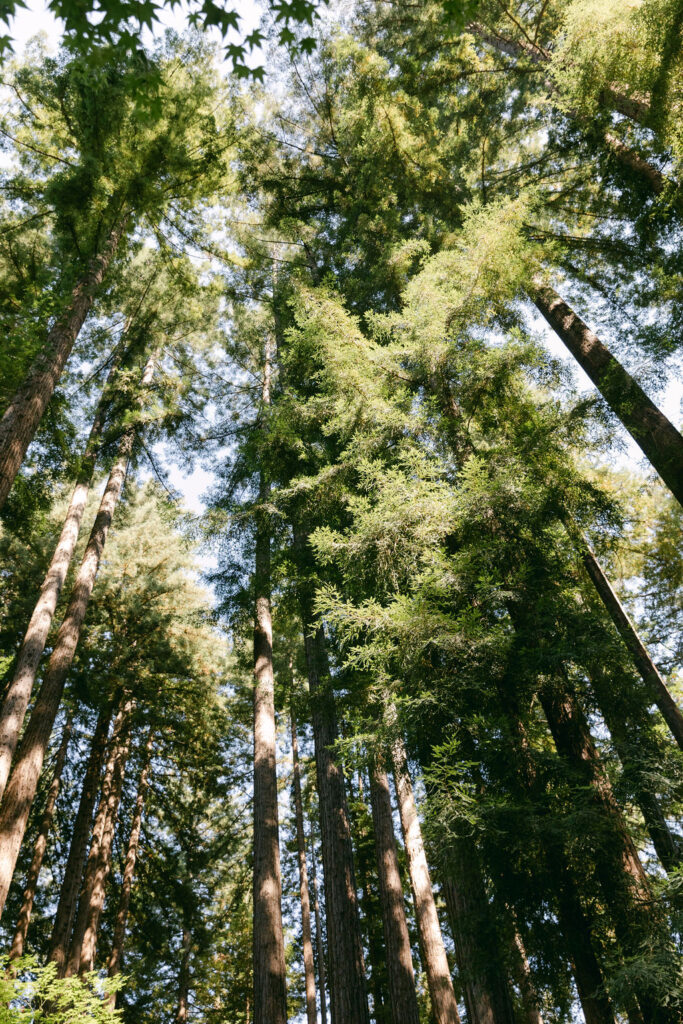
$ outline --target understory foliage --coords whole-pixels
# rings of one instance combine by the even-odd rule
[[[189,5],[189,29],[141,49],[140,26],[156,24],[160,4],[107,3],[97,12],[59,0],[68,40],[56,56],[38,42],[2,63],[0,202],[0,479],[19,440],[6,425],[44,400],[46,408],[0,516],[0,752],[9,774],[0,784],[0,1023],[360,1024],[675,1024],[683,1012],[683,712],[683,453],[676,385],[682,358],[683,9],[679,0],[560,0],[271,3],[265,25],[238,43],[232,4]],[[248,73],[246,49],[263,46],[268,74]],[[214,26],[225,39],[232,72],[205,32]],[[60,364],[58,336],[77,325]]]

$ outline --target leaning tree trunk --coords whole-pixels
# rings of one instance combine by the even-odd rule
[[[540,1008],[540,1002],[532,974],[525,947],[518,929],[515,924],[514,934],[511,945],[511,950],[513,969],[513,975],[519,988],[527,1024],[544,1024]]]
[[[111,801],[122,743],[126,742],[130,706],[129,699],[118,709],[108,747],[106,763],[100,790],[100,797],[90,838],[90,847],[82,879],[78,879],[78,892],[80,896],[73,931],[70,937],[68,958],[65,973],[68,977],[78,972],[83,940],[87,926],[89,899],[97,869],[101,846],[107,823],[107,816]]]
[[[640,386],[584,322],[564,301],[560,296],[537,275],[529,291],[529,295],[541,313],[595,385],[609,406],[628,431],[679,502],[683,505],[683,436],[649,398]]]
[[[679,747],[683,750],[683,716],[662,678],[626,611],[619,600],[588,542],[583,538],[585,545],[582,560],[587,572],[613,623],[629,651],[636,667],[667,724]]]
[[[95,582],[107,536],[124,483],[130,456],[136,435],[135,427],[129,427],[119,443],[117,458],[109,476],[74,585],[64,619],[61,625],[34,708],[18,749],[15,763],[0,808],[0,914],[4,907],[50,736],[59,707],[67,674],[71,666],[90,598]],[[147,387],[151,381],[154,368],[154,356],[148,360],[142,379],[142,388]]]
[[[392,1024],[421,1024],[415,984],[414,970],[394,833],[389,780],[380,764],[376,763],[371,767],[371,804],[386,956]]]
[[[276,758],[276,735],[272,649],[270,554],[270,535],[266,514],[261,506],[257,514],[255,548],[254,671],[255,681],[253,699],[254,713],[253,911],[254,1024],[287,1024],[286,992],[286,970],[281,905],[281,885]],[[272,356],[271,343],[268,337],[265,351],[262,398],[264,407],[270,406],[271,364]],[[269,488],[265,473],[260,471],[259,502],[262,507],[268,500]]]
[[[149,774],[154,738],[154,734],[150,731],[145,750],[145,758],[139,779],[123,871],[120,895],[115,921],[111,950],[107,965],[108,978],[112,978],[119,974],[122,960],[128,915],[139,846],[143,813],[149,782]],[[116,1004],[116,993],[112,991],[107,1001],[110,1009],[114,1009]]]
[[[305,981],[306,1010],[308,1024],[317,1024],[316,992],[314,963],[311,930],[310,899],[308,881],[300,768],[298,750],[298,738],[294,712],[290,711],[293,772],[293,789],[299,872],[302,925],[302,946]]]
[[[327,987],[324,954],[324,947],[322,931],[322,924],[320,907],[319,886],[316,867],[315,844],[311,838],[311,874],[313,886],[314,898],[313,902],[316,931],[316,945],[318,961],[318,986],[320,997],[320,1014],[321,1024],[327,1024],[327,1002],[326,995]],[[313,833],[311,829],[311,837]]]
[[[424,968],[426,972],[433,1013],[437,1024],[459,1024],[460,1019],[433,893],[419,819],[408,769],[405,747],[399,738],[394,744],[392,751],[394,772],[400,817],[415,909]]]
[[[322,626],[316,625],[312,610],[312,595],[302,586],[300,591],[307,670],[311,696],[317,784],[319,801],[326,915],[328,959],[328,978],[332,1024],[369,1024],[364,964],[350,827],[343,772],[332,748],[338,736],[334,698],[330,682]],[[306,540],[299,534],[295,539],[299,557],[303,556]]]
[[[121,737],[117,747],[114,774],[111,787],[105,806],[105,819],[92,879],[86,876],[84,890],[81,899],[85,905],[84,919],[85,925],[80,945],[77,969],[80,976],[94,970],[100,918],[104,904],[106,883],[111,867],[111,855],[125,773],[131,743],[131,717],[136,703],[131,700],[124,707],[125,722]],[[76,958],[74,949],[74,963]]]
[[[18,920],[9,955],[10,960],[15,960],[23,955],[29,925],[36,893],[38,880],[47,846],[49,834],[53,823],[55,808],[61,784],[61,777],[66,759],[67,748],[73,731],[73,717],[69,712],[56,758],[52,781],[49,789],[38,832]]]
[[[0,422],[0,509],[5,502],[29,445],[35,434],[79,333],[93,302],[95,294],[103,280],[124,233],[130,213],[126,211],[118,216],[101,250],[91,261],[87,271],[74,287],[68,307],[49,331],[44,348],[36,358],[24,381],[12,398]]]
[[[4,792],[26,712],[55,611],[76,545],[95,467],[112,378],[117,370],[120,357],[112,366],[98,403],[76,483],[57,545],[30,620],[23,643],[18,655],[13,677],[0,710],[0,801]]]
[[[107,747],[106,742],[113,711],[113,701],[99,714],[92,740],[78,807],[72,831],[71,841],[51,937],[47,961],[57,963],[57,975],[62,978],[66,970],[69,943],[85,861],[93,811],[99,786],[99,779]]]

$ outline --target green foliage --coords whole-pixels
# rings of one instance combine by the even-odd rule
[[[0,1021],[4,1024],[61,1024],[68,1020],[72,1024],[114,1024],[121,1020],[120,1014],[111,1008],[106,997],[118,987],[110,981],[103,982],[94,972],[90,975],[60,979],[56,977],[56,965],[38,966],[35,957],[24,957],[15,961],[7,970],[7,959],[3,958],[0,980]]]

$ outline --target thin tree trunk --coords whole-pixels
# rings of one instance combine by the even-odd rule
[[[525,947],[518,929],[515,925],[511,951],[512,955],[513,972],[519,987],[526,1016],[527,1024],[544,1024],[540,1008],[540,1003],[534,982]]]
[[[656,471],[678,500],[683,506],[683,438],[673,425],[653,403],[639,385],[582,320],[551,287],[543,283],[540,276],[536,276],[529,293],[536,306],[593,382],[609,406],[629,432]]]
[[[23,899],[9,956],[10,961],[17,959],[23,955],[27,935],[37,888],[38,879],[47,847],[48,839],[54,817],[54,813],[61,783],[61,777],[66,759],[67,748],[73,731],[73,716],[69,712],[56,758],[53,776],[42,817],[24,892]]]
[[[260,510],[256,525],[255,554],[254,669],[254,818],[253,841],[253,956],[254,978],[254,1024],[287,1024],[286,971],[281,905],[281,885],[276,758],[276,734],[272,653],[271,585],[270,570],[270,534],[265,512]],[[272,342],[268,336],[265,351],[262,400],[264,408],[270,405]],[[259,501],[262,506],[270,496],[268,482],[262,469],[260,474]]]
[[[80,900],[85,901],[85,921],[86,925],[80,947],[80,956],[78,964],[78,973],[82,975],[94,969],[100,918],[104,904],[106,883],[111,867],[111,855],[126,767],[130,749],[131,737],[131,717],[136,703],[131,699],[124,707],[125,722],[120,741],[117,746],[114,775],[110,792],[106,801],[104,826],[99,844],[99,848],[92,880],[86,876],[86,886]]]
[[[0,422],[0,509],[5,502],[29,445],[35,434],[76,340],[123,235],[129,215],[127,211],[118,216],[101,250],[91,261],[87,271],[74,287],[69,306],[49,331],[44,348],[37,356],[24,381],[12,398]]]
[[[144,806],[149,784],[149,774],[154,738],[154,734],[150,731],[146,746],[145,760],[140,774],[124,865],[119,901],[115,921],[111,952],[107,966],[108,977],[113,978],[120,972],[131,896],[139,845]],[[116,1002],[116,993],[112,993],[108,999],[108,1005],[114,1010]]]
[[[76,483],[57,545],[30,620],[17,660],[13,677],[0,710],[0,801],[4,792],[38,669],[61,592],[76,545],[95,467],[112,379],[118,368],[120,354],[111,368],[98,403]]]
[[[394,831],[389,783],[386,773],[376,762],[371,769],[371,802],[385,945],[392,1024],[420,1024],[420,1019],[409,934],[407,925]]]
[[[99,786],[99,779],[107,747],[106,741],[113,711],[113,702],[109,702],[106,708],[100,711],[92,740],[80,797],[79,805],[73,825],[71,841],[50,942],[48,961],[57,963],[57,975],[61,978],[65,974],[68,952],[68,948],[84,866],[93,811]]]
[[[18,749],[16,760],[0,808],[0,914],[4,907],[53,725],[60,703],[67,674],[71,666],[114,512],[122,490],[136,434],[135,427],[129,427],[119,443],[117,458],[109,476],[73,588],[68,607],[61,625],[34,708]],[[154,368],[154,355],[147,362],[142,379],[143,390],[151,381]]]
[[[374,837],[370,808],[365,803],[362,773],[357,771],[357,796],[349,782],[350,803],[349,812],[351,830],[355,840],[354,849],[357,886],[360,891],[359,913],[363,939],[363,947],[366,954],[365,965],[368,992],[371,1000],[371,1018],[375,1024],[391,1024],[391,1012],[388,979],[387,959],[384,942],[382,913],[378,882],[376,878],[376,861]]]
[[[369,1024],[369,1017],[351,835],[343,772],[334,755],[332,748],[337,738],[337,726],[333,692],[331,688],[322,626],[316,625],[312,610],[312,596],[302,587],[300,591],[307,670],[312,701],[312,720],[315,750],[317,783],[319,802],[325,894],[328,959],[328,974],[332,1024]],[[303,556],[305,538],[299,534],[295,539],[299,557]]]
[[[117,770],[123,744],[127,742],[128,721],[131,708],[131,701],[127,700],[119,708],[115,720],[111,738],[108,745],[107,758],[100,791],[100,796],[91,835],[90,847],[82,879],[78,880],[79,900],[73,931],[70,937],[68,958],[66,962],[66,975],[70,976],[77,973],[80,965],[82,945],[88,924],[88,915],[91,895],[97,873],[101,846],[107,825],[107,817],[112,803],[116,782]]]
[[[324,950],[319,892],[319,885],[317,876],[315,852],[315,845],[311,837],[311,872],[314,896],[314,912],[316,931],[316,943],[318,962],[318,985],[320,1000],[320,1012],[321,1024],[327,1024],[326,973],[325,969]]]
[[[491,919],[491,911],[480,866],[478,849],[470,837],[460,836],[454,839],[448,851],[448,870],[444,880],[444,893],[453,931],[459,974],[464,986],[470,1024],[516,1024],[505,963],[495,923]]]
[[[584,536],[585,551],[582,556],[584,566],[614,625],[622,638],[632,657],[635,665],[654,701],[657,705],[678,745],[683,751],[683,716],[656,667],[638,633],[604,573],[588,542]]]
[[[408,770],[406,752],[402,741],[397,739],[392,750],[394,772],[400,817],[416,914],[421,950],[436,1024],[459,1024],[460,1019],[436,908],[413,790]]]
[[[179,974],[178,989],[178,1005],[175,1017],[175,1024],[184,1024],[188,1020],[189,1008],[190,971],[189,970],[191,947],[191,933],[188,927],[184,927],[183,931],[182,946],[182,951]]]
[[[298,739],[294,712],[290,711],[293,770],[293,788],[299,871],[302,924],[302,941],[305,982],[306,1008],[308,1024],[317,1024],[316,994],[314,960],[311,933],[310,904],[307,867],[300,769],[298,749]]]

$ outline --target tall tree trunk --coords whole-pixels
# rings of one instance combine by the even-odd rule
[[[254,979],[254,1024],[287,1024],[286,971],[281,906],[281,885],[276,758],[276,734],[272,653],[271,583],[270,572],[270,532],[266,514],[261,507],[257,515],[255,549],[254,673],[254,817],[253,840],[253,957]],[[270,405],[272,342],[267,336],[264,362],[262,400],[265,409]],[[264,506],[270,493],[265,473],[260,470],[259,505]]]
[[[376,762],[371,769],[371,802],[385,946],[392,1024],[420,1024],[420,1020],[410,942],[405,910],[394,832],[389,781],[381,765]]]
[[[585,548],[582,557],[585,568],[614,625],[622,638],[633,659],[635,665],[647,687],[652,699],[657,705],[679,747],[683,750],[683,716],[657,669],[639,635],[606,576],[586,539],[583,537]]]
[[[68,958],[65,972],[68,977],[79,972],[83,942],[88,925],[91,896],[99,866],[101,848],[107,827],[109,814],[114,802],[118,769],[123,747],[127,744],[131,702],[128,698],[119,708],[116,716],[107,754],[107,759],[100,789],[100,797],[91,835],[90,847],[81,884],[79,878],[79,890],[80,896],[73,931],[70,938]]]
[[[105,804],[105,820],[99,844],[99,848],[92,879],[89,879],[86,872],[84,891],[80,900],[85,902],[85,927],[80,948],[80,954],[77,970],[81,975],[94,970],[100,918],[104,904],[106,883],[111,867],[111,855],[127,761],[129,755],[131,739],[131,717],[136,703],[131,699],[124,706],[125,721],[117,747],[114,772],[111,788]]]
[[[316,868],[315,845],[311,837],[311,869],[314,897],[313,905],[316,929],[316,943],[318,962],[318,987],[320,998],[320,1012],[321,1024],[327,1024],[327,1004],[326,993],[327,989],[321,914],[320,908],[319,887]]]
[[[12,398],[0,422],[0,509],[5,502],[29,445],[35,434],[78,335],[124,233],[129,216],[128,211],[123,211],[117,218],[99,253],[92,259],[87,271],[74,287],[68,307],[49,331],[44,348],[37,356],[24,381]]]
[[[679,502],[683,505],[683,437],[673,425],[654,404],[639,385],[582,320],[564,301],[560,296],[537,275],[529,291],[530,297],[552,328],[593,382],[609,406],[628,431]]]
[[[376,860],[374,834],[370,808],[365,802],[362,772],[358,771],[356,777],[357,793],[349,780],[349,820],[354,841],[354,863],[357,885],[360,891],[359,908],[364,950],[366,954],[365,965],[368,992],[371,1000],[370,1011],[374,1024],[391,1024],[391,1010],[388,983],[388,967],[384,941],[381,904],[378,881],[376,877]]]
[[[300,590],[307,671],[311,696],[324,877],[328,958],[328,974],[332,1024],[369,1024],[364,964],[349,819],[343,771],[332,751],[337,735],[336,713],[326,656],[324,634],[321,626],[316,624],[312,609],[312,594],[302,585]],[[302,534],[294,538],[299,556],[303,558],[306,541]]]
[[[586,780],[595,806],[609,830],[609,843],[603,843],[596,859],[596,868],[606,903],[610,908],[614,929],[625,956],[637,955],[643,942],[657,942],[657,932],[661,924],[660,917],[656,910],[648,880],[613,793],[609,779],[601,764],[583,712],[569,689],[560,694],[548,687],[538,695],[558,752]],[[662,1024],[675,1019],[675,1012],[665,1006],[663,1000],[655,1001],[650,993],[635,979],[633,994],[639,1005],[645,1024]]]
[[[99,779],[107,748],[107,737],[113,711],[113,702],[109,702],[107,706],[100,711],[93,736],[81,791],[79,805],[73,825],[70,845],[49,947],[48,962],[56,962],[58,976],[62,977],[66,970],[69,943],[84,866],[94,806],[99,786]]]
[[[129,427],[120,441],[116,460],[109,476],[74,585],[66,612],[60,628],[34,708],[18,749],[15,763],[0,808],[0,914],[4,907],[54,721],[58,711],[67,674],[71,666],[114,512],[123,488],[130,456],[136,435],[136,427]],[[153,355],[147,362],[142,379],[143,390],[152,380],[155,359]]]
[[[176,1024],[184,1024],[188,1019],[189,1012],[190,966],[191,942],[192,938],[190,930],[186,925],[183,930],[182,943],[182,950],[178,982],[178,1004],[174,1020]]]
[[[540,1002],[532,974],[525,947],[518,929],[515,925],[511,947],[513,974],[519,988],[526,1017],[527,1024],[544,1024],[540,1008]]]
[[[55,611],[76,545],[94,471],[111,385],[122,354],[119,349],[119,356],[112,365],[97,406],[78,476],[59,539],[30,620],[17,660],[13,677],[0,710],[0,801],[4,792],[39,665],[45,646]]]
[[[9,955],[10,961],[23,956],[26,939],[36,893],[38,880],[47,846],[49,834],[53,823],[55,808],[61,784],[61,777],[65,763],[68,745],[73,731],[73,715],[69,713],[65,724],[59,749],[57,753],[53,775],[41,821],[28,874],[21,907]]]
[[[140,774],[124,865],[119,902],[115,920],[112,946],[107,966],[108,977],[113,978],[120,972],[133,882],[137,860],[144,806],[149,784],[149,774],[154,738],[154,734],[150,731],[145,750],[145,758]],[[114,1009],[116,1004],[116,993],[112,993],[108,999],[109,1008]]]
[[[305,981],[306,1007],[308,1024],[317,1024],[316,991],[314,961],[311,934],[310,900],[307,869],[301,782],[296,722],[294,712],[290,711],[293,770],[293,788],[299,871],[301,912],[302,918],[302,940]]]
[[[444,893],[452,927],[460,976],[464,987],[470,1024],[516,1024],[503,953],[495,922],[491,920],[491,911],[480,866],[479,852],[470,836],[460,836],[454,839],[448,851],[448,865],[444,879]]]
[[[437,913],[413,790],[409,774],[405,749],[402,741],[398,739],[393,745],[392,752],[394,772],[400,817],[420,940],[420,946],[436,1024],[459,1024],[459,1015],[440,925]]]

